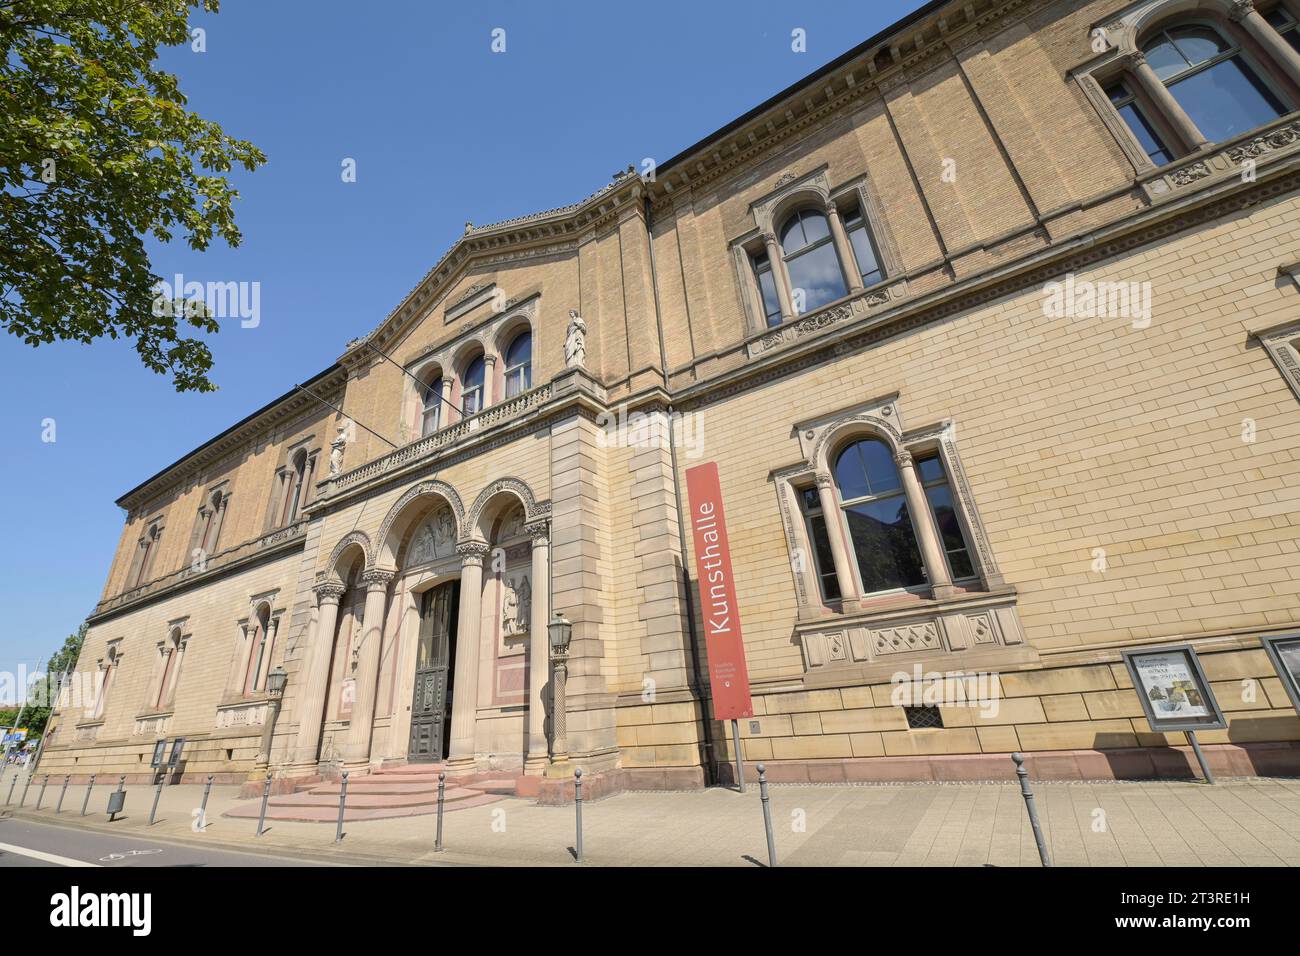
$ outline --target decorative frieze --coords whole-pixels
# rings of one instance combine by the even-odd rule
[[[269,701],[244,702],[221,706],[217,709],[215,725],[217,729],[225,729],[261,726],[265,723],[269,708]]]
[[[888,669],[907,661],[933,662],[937,667],[960,667],[970,654],[988,660],[988,653],[1010,655],[1019,659],[1033,653],[1026,646],[1016,610],[1014,594],[967,596],[951,601],[931,602],[913,610],[866,611],[837,617],[832,621],[809,621],[796,626],[805,669],[809,675],[832,675],[837,672],[860,677],[860,671],[878,664]]]

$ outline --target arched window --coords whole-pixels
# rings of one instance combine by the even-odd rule
[[[180,658],[182,651],[182,634],[180,628],[173,628],[169,633],[161,648],[163,656],[163,667],[154,704],[158,708],[164,708],[174,697],[174,691],[179,676]]]
[[[790,284],[795,313],[808,312],[848,294],[843,272],[838,259],[828,221],[823,213],[814,209],[803,209],[791,215],[780,230],[779,240]]]
[[[274,638],[276,627],[272,619],[269,606],[263,603],[259,608],[254,619],[253,630],[249,642],[249,657],[246,674],[245,694],[251,694],[263,686],[266,674],[270,668],[270,659],[274,649]]]
[[[530,389],[532,380],[531,372],[532,339],[530,330],[525,330],[517,335],[506,350],[505,359],[505,397],[510,398]]]
[[[157,524],[151,524],[139,542],[138,563],[131,587],[139,586],[148,580],[152,562],[156,553],[161,531]]]
[[[296,521],[302,501],[306,477],[308,456],[306,450],[301,450],[294,457],[291,471],[286,477],[286,491],[284,507],[281,519],[281,525],[288,525]]]
[[[484,381],[485,365],[483,356],[479,354],[466,365],[462,380],[462,399],[461,406],[466,417],[476,414],[483,409],[484,395]]]
[[[444,381],[440,374],[434,377],[424,388],[421,398],[422,415],[421,426],[421,437],[429,435],[438,430],[441,426],[444,386]]]
[[[1161,30],[1144,44],[1143,51],[1147,62],[1204,137],[1213,142],[1220,142],[1270,122],[1288,111],[1282,102],[1247,61],[1238,45],[1228,40],[1215,28],[1206,24],[1186,24]]]
[[[1300,53],[1300,25],[1297,21],[1297,17],[1283,6],[1279,5],[1265,15],[1265,20],[1295,49]]]
[[[835,462],[834,475],[865,594],[882,591],[923,586],[927,580],[902,482],[888,446],[876,439],[864,439],[852,443],[841,452]]]

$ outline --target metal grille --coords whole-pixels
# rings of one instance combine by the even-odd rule
[[[942,717],[939,708],[935,706],[906,706],[904,709],[909,729],[936,728],[943,728]]]

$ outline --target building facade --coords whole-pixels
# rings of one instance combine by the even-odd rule
[[[1011,750],[1032,752],[1043,776],[1133,776],[1186,767],[1183,734],[1151,733],[1119,653],[1126,648],[1192,643],[1229,725],[1199,737],[1222,770],[1268,773],[1300,770],[1300,722],[1260,638],[1300,628],[1300,36],[1298,0],[974,0],[932,3],[667,162],[625,172],[581,203],[466,231],[387,318],[303,389],[285,395],[123,496],[127,524],[77,670],[92,693],[60,709],[41,769],[76,774],[145,772],[157,738],[185,736],[185,775],[240,779],[264,766],[286,780],[428,759],[458,771],[509,770],[541,781],[579,767],[610,787],[698,786],[730,771],[731,730],[714,721],[683,474],[694,464],[718,464],[755,716],[739,725],[743,753],[781,780],[1005,777]],[[574,625],[559,713],[546,626],[560,612]],[[932,674],[959,674],[978,699],[925,698]],[[288,676],[277,718],[267,678],[279,668]]]

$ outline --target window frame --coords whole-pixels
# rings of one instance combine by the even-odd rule
[[[462,366],[462,372],[459,377],[460,383],[460,389],[459,404],[464,418],[469,418],[480,413],[485,410],[486,404],[485,400],[487,383],[487,357],[485,351],[478,351],[465,360]],[[470,371],[474,366],[477,362],[482,368],[480,380],[478,384],[472,388],[467,386]],[[471,409],[469,399],[472,394],[476,399],[475,407]]]
[[[827,456],[832,490],[839,512],[851,567],[860,601],[871,600],[902,594],[922,594],[933,588],[933,575],[925,560],[925,556],[901,471],[893,460],[896,450],[886,438],[871,434],[854,434],[846,437],[835,445]],[[907,510],[908,525],[923,579],[921,583],[867,591],[862,573],[861,563],[848,519],[848,510],[857,505],[900,498]],[[838,477],[838,465],[843,456],[852,448],[863,442],[874,442],[882,446],[890,458],[898,483],[897,490],[879,494],[870,494],[849,499],[844,497]]]
[[[503,377],[503,396],[506,401],[531,390],[532,385],[533,333],[531,327],[525,327],[517,330],[511,337],[503,353],[502,360],[504,368]],[[526,360],[510,365],[510,354],[518,343],[526,337],[528,341],[528,353]],[[517,377],[519,383],[512,392],[512,382]]]
[[[841,604],[843,600],[843,591],[833,559],[828,569],[823,565],[813,522],[820,518],[822,532],[826,537],[827,551],[832,549],[830,541],[831,528],[829,520],[822,509],[818,487],[813,483],[792,486],[803,524],[804,533],[809,545],[808,552],[811,558],[811,567],[818,586],[821,602],[825,607]],[[828,581],[834,582],[835,593],[830,595],[827,586]],[[808,497],[811,493],[811,503]]]
[[[776,229],[777,245],[780,252],[791,301],[793,318],[814,312],[850,295],[850,284],[847,279],[846,265],[843,261],[836,243],[831,217],[824,204],[820,207],[812,203],[802,203],[784,213]],[[801,310],[795,294],[800,287],[795,284],[791,272],[791,264],[826,247],[830,248],[831,253],[837,265],[842,292],[826,302],[811,308],[805,303]],[[821,218],[825,224],[826,236],[807,242],[807,232],[802,218],[810,212]],[[796,220],[806,240],[803,245],[793,251],[788,251],[782,237]]]
[[[913,452],[918,481],[929,508],[936,532],[940,552],[947,566],[949,576],[954,585],[966,585],[981,581],[980,567],[975,549],[971,545],[972,536],[958,498],[954,490],[952,479],[941,449],[937,448]],[[937,487],[947,488],[967,561],[971,568],[971,574],[958,576],[953,568],[951,554],[944,541],[938,514],[928,492]],[[929,460],[937,461],[942,472],[941,477],[926,481],[921,470],[922,463]]]

